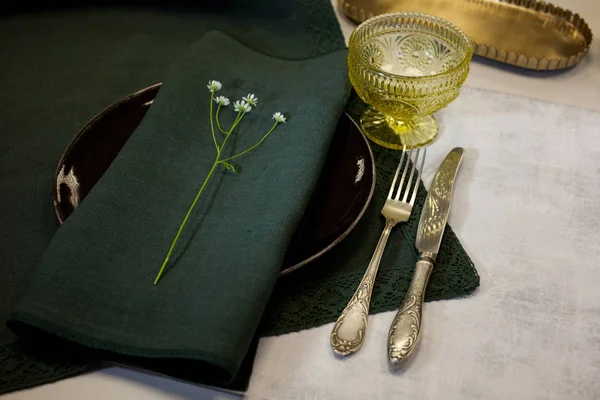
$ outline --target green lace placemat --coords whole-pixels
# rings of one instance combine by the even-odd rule
[[[281,278],[273,294],[262,324],[262,335],[276,335],[318,326],[336,321],[357,287],[365,271],[385,224],[384,218],[380,214],[402,152],[383,148],[371,142],[376,164],[377,184],[373,199],[363,218],[349,236],[331,251],[307,267]],[[411,280],[418,253],[414,246],[419,218],[427,193],[421,182],[411,217],[407,223],[397,226],[392,232],[383,257],[374,287],[370,308],[370,314],[398,309]],[[449,299],[469,295],[479,286],[479,277],[473,264],[449,225],[445,231],[439,255],[427,288],[426,301]],[[366,106],[353,92],[346,108],[349,113],[357,122]]]

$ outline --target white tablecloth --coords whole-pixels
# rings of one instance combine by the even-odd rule
[[[361,351],[345,360],[335,358],[327,342],[332,325],[261,340],[247,398],[254,399],[380,399],[403,398],[426,399],[600,399],[600,233],[600,113],[486,90],[465,88],[457,100],[437,115],[442,134],[429,149],[423,179],[429,185],[436,168],[449,150],[458,144],[466,149],[464,163],[459,173],[450,222],[481,274],[481,288],[470,298],[428,303],[424,307],[424,328],[418,351],[402,373],[392,373],[387,366],[385,340],[393,312],[371,316],[367,339]],[[109,369],[5,396],[6,400],[87,399],[233,399],[239,396],[119,368]],[[505,91],[600,111],[600,49],[597,41],[588,62],[567,73],[538,79],[475,63],[467,85]],[[562,1],[555,2],[585,14],[595,32],[600,32],[600,5],[591,1]]]

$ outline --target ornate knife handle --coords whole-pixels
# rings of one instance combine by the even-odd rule
[[[414,275],[406,296],[400,309],[396,315],[391,325],[388,337],[388,357],[391,364],[394,368],[398,368],[410,355],[416,346],[420,335],[422,312],[422,308],[426,286],[433,267],[433,262],[431,258],[422,255],[415,267]]]
[[[338,319],[330,336],[330,341],[335,353],[342,356],[346,356],[355,352],[362,346],[366,332],[368,321],[369,307],[373,286],[383,252],[391,231],[396,222],[392,219],[388,219],[368,267],[356,291],[348,304]]]

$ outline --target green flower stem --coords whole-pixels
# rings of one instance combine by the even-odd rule
[[[228,132],[226,132],[226,136],[221,146],[218,150],[218,157],[217,162],[220,162],[220,155],[229,137],[232,132],[237,126],[238,125],[245,114],[245,112],[238,112],[238,115],[232,126]]]
[[[229,131],[225,131],[225,133],[226,135],[231,133],[236,126],[238,125],[241,120],[241,119],[245,113],[246,112],[238,111],[238,113]],[[223,148],[221,145],[221,149]]]
[[[213,111],[212,113],[213,107],[214,95],[214,91],[211,91],[211,96],[209,108],[209,113],[211,130],[212,136],[215,146],[218,152],[219,148],[215,135],[213,123]]]
[[[218,128],[222,133],[227,134],[227,131],[226,131],[221,127],[219,119],[219,113],[221,106],[221,104],[219,104],[219,105],[216,112],[216,123]]]
[[[270,130],[256,143],[252,146],[242,152],[238,154],[222,160],[220,160],[221,163],[230,161],[231,160],[241,156],[246,153],[252,150],[261,144],[274,130],[278,124],[280,122],[276,121]]]
[[[213,164],[209,173],[197,194],[184,219],[180,226],[178,231],[170,247],[166,257],[154,281],[154,285],[156,285],[160,279],[163,273],[172,253],[177,242],[186,224],[188,219],[192,212],[196,204],[204,190],[214,171],[219,162],[219,158],[220,152]]]
[[[212,122],[212,101],[211,104],[211,127],[215,144],[217,148],[217,155],[213,164],[205,180],[199,190],[184,219],[181,224],[177,233],[170,247],[166,257],[154,281],[154,285],[156,285],[162,276],[177,242],[195,206],[219,163],[221,163],[220,157],[223,149],[228,139],[233,131],[241,121],[245,113],[246,112],[239,112],[237,117],[227,134],[221,146],[217,145]],[[212,100],[213,95],[211,95]]]

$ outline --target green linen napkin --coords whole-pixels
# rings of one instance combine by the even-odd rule
[[[304,61],[285,61],[259,54],[216,31],[206,34],[172,70],[145,118],[103,177],[69,219],[59,229],[47,249],[24,296],[9,320],[9,326],[20,335],[30,336],[32,327],[91,348],[144,358],[177,359],[200,361],[196,372],[216,384],[227,384],[237,375],[279,274],[285,251],[311,195],[350,88],[346,73],[346,50]],[[168,272],[156,287],[152,283],[183,217],[214,160],[215,152],[208,116],[210,94],[206,87],[208,79],[217,79],[224,83],[222,93],[236,99],[253,92],[259,97],[258,106],[243,118],[236,140],[230,141],[229,152],[239,152],[259,139],[273,124],[271,116],[275,110],[291,114],[287,124],[279,127],[260,148],[238,160],[242,172],[234,175],[220,168],[200,199],[177,245]]]
[[[51,382],[98,368],[102,357],[96,353],[82,353],[80,348],[71,352],[72,346],[53,352],[56,346],[36,346],[36,342],[19,341],[4,323],[24,292],[44,251],[59,226],[52,204],[52,179],[61,154],[73,136],[91,117],[122,97],[164,79],[169,66],[210,29],[223,31],[256,50],[275,57],[293,59],[316,57],[346,47],[329,0],[205,0],[201,1],[175,0],[167,2],[152,0],[133,0],[121,2],[86,0],[59,0],[48,3],[9,2],[0,7],[0,60],[0,136],[0,185],[4,188],[0,201],[0,297],[0,393]]]

